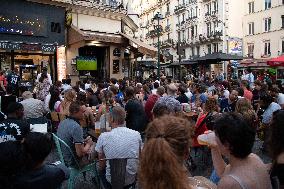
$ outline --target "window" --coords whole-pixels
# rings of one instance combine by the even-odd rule
[[[185,14],[183,12],[182,16],[182,20],[184,23],[185,19]]]
[[[271,18],[265,18],[264,23],[265,21],[265,30],[263,31],[267,32],[271,30]]]
[[[206,14],[206,15],[210,15],[211,12],[210,3],[206,5],[206,11],[207,9]]]
[[[249,43],[247,47],[248,51],[248,57],[253,57],[254,49],[254,45],[255,44],[251,43],[250,44]]]
[[[200,56],[200,46],[197,46],[196,48],[197,56]]]
[[[197,36],[197,25],[195,25],[195,36]]]
[[[214,43],[213,46],[213,52],[218,52],[218,43]]]
[[[182,32],[182,40],[185,41],[186,40],[185,31],[184,29]]]
[[[271,8],[271,0],[265,0],[265,10]]]
[[[249,7],[249,14],[254,13],[254,2],[250,2],[248,3]]]
[[[190,18],[194,17],[193,16],[193,8],[191,8],[190,13]]]
[[[178,35],[178,41],[182,40],[181,39],[181,34],[179,30]]]
[[[166,9],[168,13],[170,11],[169,4],[165,5],[167,6]]]
[[[207,24],[207,37],[210,37],[211,35],[211,23],[207,23],[206,26]]]
[[[284,15],[281,16],[282,24],[281,28],[284,28]],[[283,1],[284,1],[284,0],[283,0]]]
[[[170,33],[167,34],[167,39],[170,40]]]
[[[264,55],[269,56],[270,56],[271,53],[270,48],[270,41],[266,41],[268,42],[264,42]]]
[[[284,38],[282,41],[282,50],[281,52],[283,55],[284,51]]]
[[[254,22],[250,22],[252,23],[249,23],[249,35],[254,35]]]
[[[167,25],[165,26],[169,26],[169,19],[167,19]]]
[[[211,48],[211,44],[210,44],[208,45],[207,46],[208,54],[211,54],[212,53]]]
[[[194,38],[194,32],[195,34],[194,30],[194,26],[192,26],[191,29],[191,38]]]
[[[198,7],[196,5],[195,10],[195,16],[197,19],[198,13]]]

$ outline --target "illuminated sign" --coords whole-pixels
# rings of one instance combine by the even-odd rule
[[[0,13],[0,33],[16,34],[20,35],[37,36],[47,36],[46,19],[42,18],[37,15],[30,15],[29,13],[29,16],[23,15],[14,15]]]
[[[57,72],[58,80],[61,81],[66,78],[66,60],[65,47],[62,46],[57,48]]]
[[[242,40],[238,38],[230,38],[228,42],[229,54],[235,54],[241,56],[242,56]]]
[[[40,44],[31,44],[15,42],[9,42],[3,41],[1,42],[0,40],[0,49],[11,50],[16,50],[33,51],[51,52],[55,52],[56,46],[51,44],[44,45]]]

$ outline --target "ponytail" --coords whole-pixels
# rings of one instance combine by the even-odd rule
[[[151,123],[150,123],[146,132],[146,143],[145,143],[140,157],[140,161],[139,180],[142,188],[153,189],[163,189],[167,188],[174,189],[186,189],[190,188],[187,177],[188,177],[187,172],[183,164],[184,157],[189,146],[189,139],[190,133],[185,120],[171,116],[167,116],[156,119]]]

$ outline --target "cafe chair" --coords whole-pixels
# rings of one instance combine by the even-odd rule
[[[110,167],[111,181],[111,185],[112,189],[135,189],[136,187],[136,178],[135,180],[132,184],[125,186],[125,180],[126,172],[127,160],[134,160],[134,159],[138,161],[138,158],[120,158],[116,159],[107,159],[97,160],[100,161],[109,161]],[[101,189],[104,189],[103,185],[102,180],[100,180],[101,184],[100,185],[102,186]]]
[[[69,146],[61,139],[53,133],[53,137],[56,147],[59,157],[59,158],[63,165],[67,166],[70,169],[70,176],[68,180],[68,189],[73,189],[76,177],[80,175],[82,173],[85,179],[86,179],[85,176],[86,172],[94,172],[95,174],[95,180],[98,185],[97,188],[100,188],[99,182],[99,178],[96,167],[97,164],[96,161],[93,162],[82,167],[80,166],[78,161],[75,155]],[[65,162],[64,157],[62,151],[62,146],[63,146],[68,150],[71,155],[72,153],[72,158],[75,163],[75,166],[68,166],[69,165]]]

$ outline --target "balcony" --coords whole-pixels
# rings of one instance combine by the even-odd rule
[[[171,30],[170,25],[167,25],[165,28],[165,32],[169,32]]]
[[[174,43],[172,39],[168,39],[164,41],[162,41],[161,46],[161,48],[168,48],[173,47]]]
[[[189,2],[187,3],[192,4],[196,4],[197,2],[197,0],[189,0]]]
[[[175,14],[178,14],[186,10],[186,5],[184,4],[179,4],[181,5],[176,6],[174,10]]]
[[[165,14],[165,18],[169,16],[170,16],[170,11],[167,11]]]

